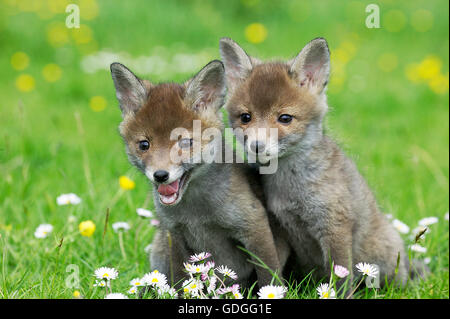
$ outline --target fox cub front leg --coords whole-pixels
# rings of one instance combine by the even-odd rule
[[[265,209],[262,206],[257,209],[257,215],[255,211],[251,212],[252,216],[257,217],[250,221],[249,226],[244,237],[243,243],[248,251],[257,256],[268,268],[279,276],[281,276],[282,270],[280,263],[276,245],[274,239],[269,223]],[[270,284],[272,280],[272,273],[260,266],[256,266],[256,271],[259,287]],[[251,259],[255,262],[258,262],[253,258]],[[277,245],[281,247],[285,245]]]
[[[184,245],[184,241],[175,234],[171,233],[167,230],[161,228],[156,233],[153,240],[150,256],[150,261],[151,269],[156,270],[166,275],[171,286],[173,286],[181,283],[185,275],[184,271],[183,262],[187,261],[190,255],[188,251]]]

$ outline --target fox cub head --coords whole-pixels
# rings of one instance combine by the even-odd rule
[[[143,172],[153,184],[159,195],[160,203],[164,205],[176,205],[181,199],[190,182],[196,174],[201,165],[201,161],[193,161],[215,143],[214,138],[201,138],[198,144],[194,145],[194,131],[195,122],[200,124],[201,132],[213,128],[221,130],[223,126],[219,110],[223,103],[225,91],[224,66],[220,61],[213,61],[208,64],[195,76],[183,84],[165,83],[156,85],[145,80],[141,80],[122,64],[114,63],[110,67],[123,119],[119,127],[120,134],[125,142],[129,161]]]
[[[316,39],[307,44],[296,57],[287,62],[270,62],[264,63],[247,55],[239,45],[229,38],[222,38],[220,42],[220,53],[224,64],[229,97],[226,106],[233,129],[239,128],[243,129],[245,150],[256,156],[259,162],[265,164],[273,158],[282,157],[295,147],[308,147],[322,131],[322,121],[327,109],[327,105],[325,92],[330,70],[329,50],[326,41],[321,38]]]

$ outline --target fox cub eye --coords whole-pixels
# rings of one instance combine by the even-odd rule
[[[143,141],[139,141],[138,146],[139,144],[139,148],[141,151],[145,151],[148,150],[150,145],[149,142],[150,141],[145,140],[141,140]]]
[[[184,139],[180,139],[178,142],[180,148],[188,148],[192,147],[193,141],[192,139],[188,138],[182,138]]]
[[[293,118],[293,116],[287,114],[283,114],[279,116],[278,120],[280,123],[287,124],[291,122]]]
[[[245,124],[250,122],[251,120],[251,115],[248,113],[242,113],[240,116],[241,122]]]

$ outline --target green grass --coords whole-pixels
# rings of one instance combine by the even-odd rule
[[[333,74],[330,80],[327,130],[355,161],[374,191],[383,210],[414,228],[422,217],[437,216],[439,221],[421,243],[428,251],[415,257],[431,257],[431,275],[424,281],[414,282],[403,288],[390,287],[377,291],[362,289],[354,298],[449,298],[449,226],[444,217],[449,205],[448,12],[448,1],[380,1],[381,29],[367,29],[364,24],[366,14],[363,8],[372,1],[267,1],[259,0],[231,1],[98,1],[98,15],[90,20],[84,19],[87,9],[81,8],[81,23],[89,26],[93,37],[86,43],[77,43],[72,30],[67,30],[67,42],[52,46],[47,32],[55,22],[65,23],[65,14],[61,12],[42,20],[50,11],[42,6],[48,1],[38,1],[42,8],[33,11],[30,1],[0,0],[0,97],[0,258],[0,298],[71,298],[75,288],[66,287],[66,267],[72,264],[79,267],[80,291],[85,298],[103,298],[104,291],[93,288],[93,271],[100,266],[115,266],[121,274],[114,284],[114,291],[125,292],[131,279],[149,272],[150,266],[144,248],[151,242],[154,230],[135,214],[137,207],[153,208],[149,183],[128,162],[117,128],[121,119],[108,69],[85,73],[80,65],[84,57],[97,51],[126,52],[133,58],[158,54],[170,64],[162,70],[146,73],[133,69],[138,74],[153,81],[184,81],[211,59],[219,58],[218,39],[228,35],[246,48],[249,54],[265,58],[294,56],[310,40],[318,36],[325,37],[330,44]],[[405,70],[411,63],[419,63],[431,55],[441,61],[440,74],[447,77],[447,88],[438,94],[424,81],[415,82],[408,79]],[[298,287],[291,282],[287,298],[316,298],[316,284],[307,278]],[[245,26],[255,22],[263,23],[268,32],[265,42],[251,44],[245,37]],[[111,222],[128,221],[132,229],[123,235],[126,260],[121,253],[117,234],[112,231]],[[73,191],[84,200],[77,206],[56,206],[56,196]],[[61,78],[55,82],[47,82],[42,75],[43,66],[55,62],[62,70]],[[15,70],[10,63],[13,53],[26,52],[31,62],[24,70]],[[17,89],[16,80],[22,73],[34,77],[35,86],[29,93]],[[90,219],[98,226],[92,238],[78,234],[78,223]],[[45,239],[34,238],[34,231],[40,223],[52,223],[54,232]],[[88,106],[92,96],[102,96],[108,104],[102,112],[95,112]],[[132,191],[120,191],[118,181],[120,175],[127,175],[137,183]],[[394,55],[393,67],[384,72],[379,65],[380,57],[387,53]],[[422,21],[414,17],[417,10],[426,10],[432,17],[432,26]],[[178,68],[169,67],[181,57],[177,53],[192,55],[196,59],[177,64]],[[106,231],[103,236],[107,208],[111,211]],[[429,29],[423,33],[416,30],[425,24]],[[77,217],[75,222],[68,221],[70,215]],[[407,234],[404,242],[412,244]]]

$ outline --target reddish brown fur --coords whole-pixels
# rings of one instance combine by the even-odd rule
[[[189,102],[185,101],[185,86],[174,83],[163,83],[150,88],[148,99],[144,106],[132,117],[126,117],[121,125],[121,133],[124,138],[129,144],[129,151],[137,155],[141,156],[143,161],[163,167],[170,164],[170,160],[169,151],[177,141],[170,139],[171,131],[176,128],[186,128],[192,135],[193,123],[194,120],[200,120],[202,130],[211,127],[221,128],[221,123],[218,121],[212,121],[201,114],[197,112],[193,112],[190,108]],[[139,141],[147,138],[150,142],[150,151],[143,153],[139,151],[137,146]],[[132,148],[133,142],[136,147]]]
[[[255,66],[250,75],[241,86],[238,87],[232,96],[228,104],[233,106],[230,110],[230,117],[233,127],[239,126],[244,129],[261,127],[278,128],[278,132],[280,139],[291,132],[302,132],[306,124],[310,122],[312,118],[321,115],[320,109],[317,106],[316,97],[310,93],[305,89],[299,89],[295,81],[291,76],[287,65],[283,63],[268,63]],[[289,114],[295,117],[294,122],[287,126],[276,121],[281,114]],[[252,121],[247,124],[242,124],[239,116],[243,113],[250,113],[252,116]]]

